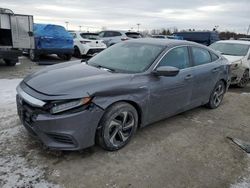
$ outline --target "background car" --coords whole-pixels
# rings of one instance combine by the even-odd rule
[[[228,59],[231,65],[231,69],[232,73],[231,83],[232,85],[236,85],[240,87],[246,87],[249,81],[250,59],[250,41],[230,40],[227,40],[223,41],[219,41],[211,45],[210,47],[217,51],[219,51],[224,57]]]
[[[208,46],[213,43],[217,41],[219,41],[219,34],[217,32],[213,31],[203,32],[194,31],[190,31],[188,32],[178,32],[174,33],[174,35],[182,37],[185,40],[196,42],[204,45]]]
[[[237,40],[250,41],[250,38],[240,38]]]
[[[74,42],[74,56],[79,58],[83,55],[91,56],[102,51],[103,50],[107,48],[106,44],[100,38],[97,33],[87,33],[74,31],[70,31],[71,36],[72,35]]]
[[[228,87],[229,73],[229,66],[226,59],[211,49],[199,44],[178,40],[144,39],[137,40],[131,40],[114,45],[98,54],[86,62],[78,61],[60,64],[52,66],[26,77],[17,88],[17,105],[18,113],[23,124],[29,132],[36,135],[46,146],[52,149],[69,150],[79,150],[94,145],[96,140],[104,149],[112,151],[122,148],[129,142],[139,126],[143,127],[152,123],[185,111],[205,104],[211,109],[218,108]]]
[[[153,35],[150,37],[154,38],[165,39],[172,39],[183,40],[183,37],[174,35]]]
[[[99,33],[99,37],[104,40],[104,42],[108,47],[113,45],[122,41],[125,41],[131,39],[135,39],[142,38],[142,36],[141,34],[137,32],[127,31],[121,31],[105,30],[107,31],[102,31]]]
[[[73,39],[71,35],[66,31],[64,27],[58,25],[48,24],[34,24],[35,49],[33,49],[29,50],[29,58],[33,61],[38,61],[40,56],[43,55],[53,54],[57,54],[58,57],[63,59],[64,60],[70,60],[72,56],[73,52]]]

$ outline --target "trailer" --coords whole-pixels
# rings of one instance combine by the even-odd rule
[[[34,43],[33,28],[33,16],[29,15],[14,14],[10,9],[8,9],[0,8],[0,59],[3,59],[7,65],[12,66],[14,66],[18,61],[18,57],[22,55],[22,50],[26,49],[31,50],[29,49],[34,49],[35,45]]]

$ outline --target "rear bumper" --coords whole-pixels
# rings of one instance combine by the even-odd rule
[[[98,107],[94,104],[89,108],[80,112],[69,114],[60,115],[42,114],[35,114],[30,107],[20,104],[20,100],[17,95],[17,104],[18,114],[21,121],[24,126],[30,133],[41,141],[44,145],[50,149],[57,150],[80,150],[94,145],[95,141],[95,135],[98,124],[103,114],[103,110]]]
[[[35,53],[38,55],[47,54],[70,54],[72,55],[74,51],[74,49],[35,49]]]
[[[0,59],[3,59],[14,60],[18,61],[18,57],[22,55],[22,52],[20,50],[8,49],[0,49]]]

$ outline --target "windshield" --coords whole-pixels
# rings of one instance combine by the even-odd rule
[[[106,68],[112,70],[116,72],[135,73],[142,72],[148,69],[149,67],[163,50],[164,48],[163,46],[150,44],[146,44],[131,42],[123,42],[118,44],[117,44],[108,48],[95,56],[88,61],[88,64],[97,67],[101,67]]]
[[[80,34],[83,39],[97,40],[100,39],[98,35],[99,34],[91,33],[82,33]]]
[[[249,49],[250,45],[242,44],[226,43],[213,43],[210,47],[224,55],[241,56],[246,56]]]

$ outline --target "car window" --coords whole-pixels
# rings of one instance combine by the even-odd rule
[[[106,33],[105,31],[104,37],[113,37],[119,36],[123,35],[119,32],[113,31],[107,31]]]
[[[207,50],[200,48],[196,47],[192,47],[192,54],[194,63],[196,66],[199,65],[206,64],[211,62],[211,58],[210,54]]]
[[[100,32],[99,35],[99,37],[102,37],[100,38],[104,37],[104,33],[106,32]]]
[[[165,47],[160,45],[149,44],[145,44],[133,42],[122,42],[110,47],[93,57],[88,61],[88,65],[91,65],[97,67],[103,67],[114,70],[116,72],[135,73],[142,72],[148,69],[159,55],[163,51]]]
[[[250,48],[250,45],[246,44],[229,43],[219,42],[215,43],[213,43],[210,47],[215,50],[220,52],[223,55],[240,56],[246,56]]]
[[[73,38],[76,38],[76,34],[74,33],[70,33]]]
[[[210,52],[212,60],[212,62],[213,62],[219,59],[219,57],[215,54],[211,52]]]
[[[172,66],[177,68],[182,69],[189,67],[189,61],[188,48],[186,47],[177,47],[166,54],[161,61],[159,65],[160,66]]]

